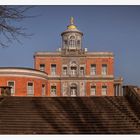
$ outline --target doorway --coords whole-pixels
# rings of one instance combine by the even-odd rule
[[[70,96],[77,96],[77,85],[76,84],[72,84],[70,88]]]

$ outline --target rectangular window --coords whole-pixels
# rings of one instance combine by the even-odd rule
[[[42,84],[42,96],[45,96],[45,86],[46,85]]]
[[[40,64],[40,71],[45,71],[45,64]]]
[[[13,81],[8,81],[8,86],[12,87],[11,88],[11,95],[14,95],[15,93],[15,82]]]
[[[80,75],[83,76],[84,74],[84,67],[80,67]]]
[[[107,75],[107,64],[102,64],[102,75]]]
[[[96,64],[91,64],[90,73],[92,75],[96,75]]]
[[[102,86],[102,95],[105,96],[107,95],[107,86]]]
[[[33,84],[32,82],[28,82],[27,89],[27,95],[29,96],[33,96],[34,95],[34,91]]]
[[[51,75],[56,75],[56,64],[51,64]]]
[[[56,86],[51,86],[51,96],[56,96]]]
[[[91,96],[95,96],[96,94],[96,86],[91,86],[90,92]]]
[[[63,75],[67,75],[67,67],[63,67]]]

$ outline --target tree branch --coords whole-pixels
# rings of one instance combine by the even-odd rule
[[[29,9],[33,8],[33,6],[0,6],[0,38],[1,36],[0,41],[0,47],[6,47],[9,45],[7,44],[8,42],[12,43],[15,39],[18,42],[20,42],[18,38],[20,37],[18,36],[27,37],[28,37],[32,35],[33,34],[28,34],[25,32],[25,28],[21,27],[18,27],[18,26],[14,24],[16,22],[21,22],[23,19],[32,17],[34,16],[27,16],[26,13]],[[13,24],[12,26],[11,23],[13,23]]]

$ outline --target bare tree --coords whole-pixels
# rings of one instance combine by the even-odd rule
[[[23,19],[31,17],[32,16],[27,16],[26,13],[31,7],[32,9],[32,6],[6,6],[2,5],[4,6],[0,6],[0,47],[7,47],[14,41],[16,41],[20,42],[19,38],[20,36],[24,37],[31,36],[25,32],[25,28],[24,28],[20,25],[17,24],[22,21],[23,21]]]

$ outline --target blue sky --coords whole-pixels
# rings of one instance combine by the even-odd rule
[[[54,51],[61,46],[61,34],[66,28],[69,23],[70,16],[74,16],[75,21],[74,21],[78,28],[80,30],[84,33],[83,42],[83,47],[87,47],[89,51],[96,51],[94,52],[103,51],[107,51],[115,53],[115,77],[124,76],[124,84],[131,84],[140,86],[140,75],[139,77],[140,67],[139,57],[140,51],[140,6],[38,6],[31,10],[26,14],[31,15],[41,15],[34,18],[25,19],[25,20],[19,24],[27,28],[26,32],[35,34],[29,38],[20,38],[22,44],[15,42],[7,48],[0,48],[0,66],[3,67],[13,66],[16,67],[33,67],[34,62],[33,57],[34,52],[39,51]]]

